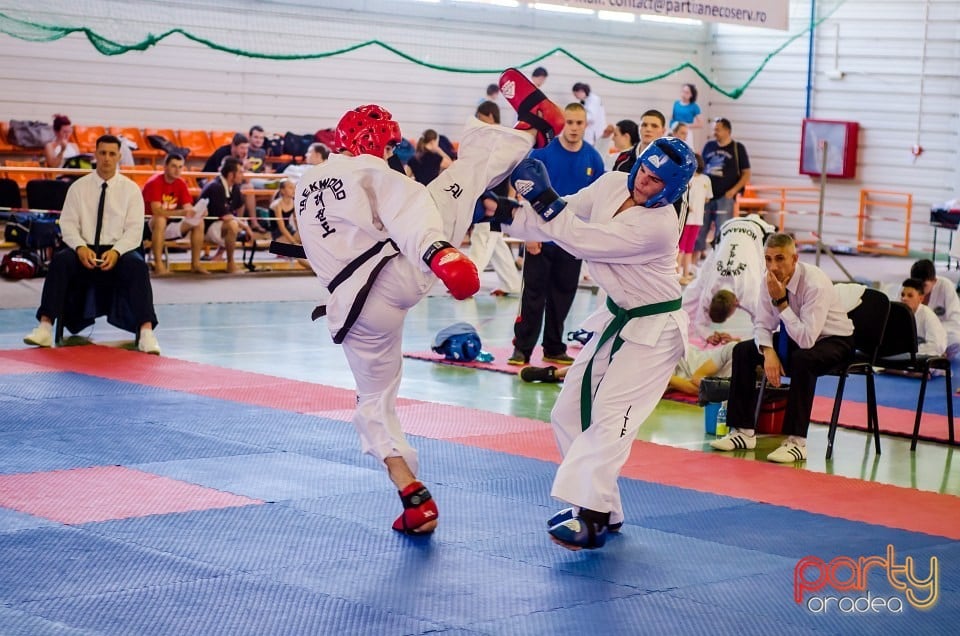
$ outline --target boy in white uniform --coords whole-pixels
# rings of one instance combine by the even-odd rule
[[[943,356],[947,349],[948,336],[946,331],[933,310],[928,306],[923,304],[924,290],[924,281],[913,278],[909,278],[903,281],[900,298],[914,313],[916,323],[919,355]]]
[[[683,307],[690,317],[692,324],[691,333],[706,338],[712,324],[725,322],[740,307],[752,316],[755,314],[757,301],[764,282],[764,239],[776,229],[755,213],[746,216],[730,219],[721,226],[719,244],[709,255],[701,268],[698,277],[683,291]],[[711,305],[718,293],[726,290],[736,298],[726,311],[711,317]]]
[[[385,109],[370,104],[345,113],[336,130],[338,144],[348,155],[331,155],[326,162],[312,167],[299,179],[295,208],[304,250],[311,267],[330,293],[328,303],[313,314],[326,317],[334,341],[342,346],[357,385],[357,405],[353,420],[363,451],[384,462],[390,477],[398,488],[404,510],[392,527],[409,535],[433,532],[439,511],[428,490],[416,478],[419,458],[403,434],[395,407],[402,371],[402,328],[407,311],[426,295],[437,275],[457,299],[465,299],[478,291],[479,279],[475,265],[453,246],[460,245],[471,222],[476,202],[485,189],[503,180],[535,143],[545,143],[563,128],[563,113],[517,71],[510,68],[501,78],[501,87],[512,104],[525,100],[517,130],[485,124],[472,117],[461,137],[459,159],[426,187],[389,168],[383,157],[387,146],[401,139],[399,126]]]
[[[675,137],[657,139],[642,152],[630,173],[610,172],[564,201],[551,189],[543,163],[532,159],[522,161],[510,178],[517,192],[529,202],[514,212],[510,234],[531,241],[552,241],[590,265],[591,276],[608,295],[608,302],[586,320],[582,328],[595,333],[571,367],[550,417],[563,459],[553,485],[551,495],[574,506],[551,517],[549,533],[555,542],[571,550],[602,547],[609,531],[619,530],[624,517],[617,481],[638,430],[659,401],[685,349],[688,323],[680,304],[680,286],[675,272],[680,225],[672,203],[681,195],[696,167],[695,153],[685,143]]]
[[[948,358],[954,359],[960,356],[960,302],[954,284],[948,279],[944,277],[938,277],[933,262],[928,259],[923,259],[914,263],[911,268],[910,277],[924,281],[924,295],[923,304],[928,306],[939,319],[947,334],[947,341],[946,354]]]

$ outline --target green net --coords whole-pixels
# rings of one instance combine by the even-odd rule
[[[21,40],[35,42],[50,42],[75,34],[83,35],[100,54],[111,56],[146,50],[173,36],[180,36],[214,50],[243,57],[281,61],[321,59],[342,55],[370,47],[381,49],[417,65],[443,72],[470,74],[498,74],[506,67],[527,68],[555,55],[562,55],[599,77],[622,84],[643,84],[657,81],[686,70],[692,71],[714,90],[732,99],[738,99],[774,57],[833,15],[847,0],[840,0],[818,20],[801,31],[792,35],[765,56],[759,65],[740,86],[729,90],[720,86],[694,63],[686,62],[657,74],[639,78],[619,77],[606,72],[563,47],[557,47],[529,59],[516,61],[493,68],[457,66],[430,61],[429,54],[419,55],[374,38],[325,51],[289,53],[291,42],[245,42],[246,46],[230,42],[229,32],[208,27],[170,28],[158,34],[145,33],[135,41],[123,41],[131,37],[129,26],[105,15],[89,17],[84,21],[93,26],[54,25],[49,22],[52,12],[23,11],[17,16],[11,15],[12,11],[0,12],[0,32]],[[226,14],[212,9],[194,10],[193,21],[199,24],[216,24],[224,20]],[[315,41],[319,40],[308,21],[291,22],[301,38]],[[327,43],[350,36],[352,30],[348,24],[338,26],[339,35],[321,37]],[[228,19],[235,22],[243,14],[231,14]],[[249,48],[254,43],[258,48]]]

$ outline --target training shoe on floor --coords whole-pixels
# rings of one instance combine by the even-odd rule
[[[746,450],[751,450],[756,448],[756,436],[749,436],[735,429],[719,440],[710,441],[710,445],[713,449],[721,451]]]
[[[529,364],[529,357],[525,355],[520,351],[515,349],[513,353],[507,361],[508,365],[519,366],[524,366]]]
[[[570,520],[574,518],[574,508],[570,507],[559,511],[552,516],[547,522],[548,527],[552,527]],[[617,523],[608,524],[607,528],[610,533],[617,533],[621,530],[623,523],[619,522]]]
[[[153,330],[146,330],[141,332],[138,345],[139,351],[150,354],[160,355],[161,351],[159,344]]]
[[[778,448],[767,456],[768,461],[785,464],[805,461],[807,457],[806,447],[797,445],[794,442],[786,441]]]
[[[540,367],[528,366],[521,369],[519,374],[521,379],[526,382],[558,383],[562,380],[556,376],[556,366]]]
[[[42,347],[51,347],[53,344],[53,332],[52,328],[39,325],[31,331],[23,340],[25,344]]]
[[[563,365],[570,365],[574,362],[574,358],[564,353],[557,354],[548,356],[549,355],[544,354],[543,359],[544,362]]]

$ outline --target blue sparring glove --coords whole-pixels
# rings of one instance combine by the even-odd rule
[[[526,158],[519,163],[510,176],[510,180],[517,193],[529,202],[534,210],[538,214],[545,220],[549,221],[565,208],[567,203],[556,192],[551,186],[546,168],[540,160],[530,158]]]

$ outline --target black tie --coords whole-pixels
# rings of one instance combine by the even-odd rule
[[[97,218],[94,241],[94,251],[99,259],[100,256],[100,244],[101,232],[103,224],[106,191],[108,183],[104,182],[101,187],[101,192],[98,205]]]

